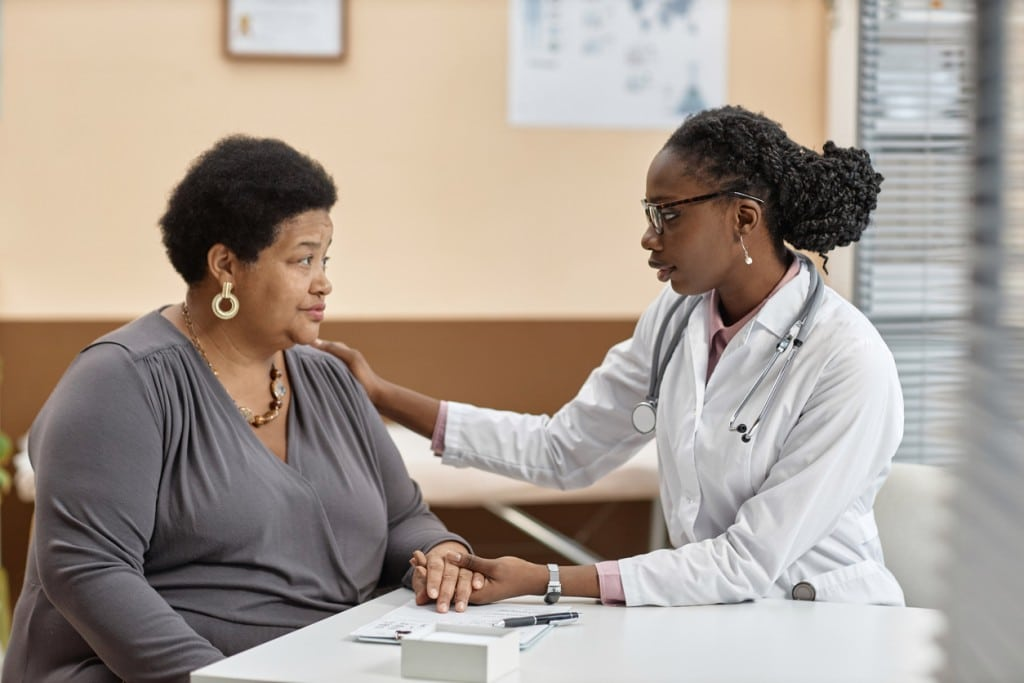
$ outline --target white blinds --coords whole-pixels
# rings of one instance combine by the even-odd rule
[[[974,4],[965,0],[861,0],[859,138],[885,179],[873,221],[856,251],[855,300],[883,335],[897,360],[906,404],[905,437],[896,458],[902,460],[948,464],[956,458],[958,402],[965,387],[966,323],[968,312],[972,125],[970,113],[974,96],[972,42]]]
[[[969,389],[963,402],[963,447],[965,451],[955,508],[951,602],[948,609],[950,627],[947,642],[950,663],[942,678],[947,681],[1014,682],[1024,681],[1024,652],[1020,635],[1024,630],[1024,592],[1020,573],[1024,562],[1024,533],[1020,532],[1024,511],[1024,0],[978,1],[978,72],[975,234]]]

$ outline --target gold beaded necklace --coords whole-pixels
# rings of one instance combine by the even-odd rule
[[[283,399],[287,392],[287,388],[282,380],[283,372],[272,362],[270,372],[270,386],[271,400],[268,411],[261,415],[255,415],[249,408],[239,405],[236,401],[236,406],[241,414],[252,427],[257,428],[262,426],[277,418],[283,405]],[[183,301],[182,310],[187,329],[192,343],[215,376],[219,378],[219,374],[200,343],[196,334],[187,303]]]

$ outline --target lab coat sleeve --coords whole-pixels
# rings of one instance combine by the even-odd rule
[[[588,486],[632,457],[653,436],[639,434],[632,427],[631,417],[633,408],[647,394],[655,336],[663,316],[677,296],[667,286],[640,318],[632,337],[612,347],[599,367],[592,372],[576,396],[551,417],[493,410],[453,402],[449,403],[442,463],[460,467],[469,466],[552,488],[568,489]]]
[[[736,602],[765,596],[787,568],[834,531],[841,517],[869,514],[874,495],[891,466],[891,460],[903,434],[903,404],[897,373],[891,354],[879,337],[853,340],[825,364],[793,428],[786,435],[778,457],[760,488],[739,507],[734,523],[720,536],[619,561],[627,605],[686,605]]]

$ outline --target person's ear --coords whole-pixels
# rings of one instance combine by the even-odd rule
[[[746,199],[740,199],[735,206],[736,227],[738,235],[745,236],[751,233],[754,229],[760,225],[763,215],[762,206],[757,202]]]
[[[240,264],[239,260],[232,250],[222,244],[219,243],[212,246],[209,250],[207,255],[208,269],[213,276],[218,282],[233,281]]]

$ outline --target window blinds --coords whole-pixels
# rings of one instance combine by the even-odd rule
[[[971,108],[974,95],[972,38],[974,5],[966,0],[861,0],[858,127],[860,141],[885,179],[872,222],[856,249],[854,300],[879,330],[894,354],[902,383],[906,408],[905,435],[896,459],[946,464],[956,459],[958,402],[964,390],[967,347],[972,131]]]
[[[1024,535],[1019,531],[1024,514],[1024,254],[1024,0],[979,0],[977,25],[978,83],[972,306],[970,322],[970,387],[962,403],[963,457],[954,509],[952,585],[947,642],[949,664],[941,677],[946,681],[1020,682],[1024,676],[1024,654],[1019,635],[1024,629],[1024,595],[1019,572],[1024,562]]]

